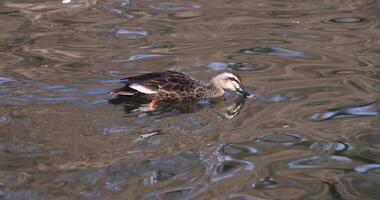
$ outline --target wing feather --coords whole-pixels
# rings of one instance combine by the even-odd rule
[[[144,94],[155,94],[161,91],[174,92],[180,92],[188,90],[191,85],[194,85],[195,82],[198,82],[190,76],[180,72],[174,71],[166,71],[162,72],[154,72],[126,78],[120,80],[125,84],[125,86]]]
[[[148,87],[145,85],[140,84],[136,83],[129,85],[129,87],[135,90],[136,90],[141,93],[148,94],[154,94],[158,92],[158,89],[156,88]]]

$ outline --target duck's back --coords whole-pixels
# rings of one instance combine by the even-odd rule
[[[180,72],[174,71],[166,71],[162,72],[154,72],[127,78],[121,80],[126,84],[126,87],[129,87],[137,91],[141,95],[145,95],[150,98],[160,100],[172,100],[176,101],[196,99],[201,98],[207,95],[207,86],[202,82],[197,80],[186,74]]]

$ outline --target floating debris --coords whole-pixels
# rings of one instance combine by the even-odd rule
[[[141,136],[134,141],[135,143],[151,137],[153,136],[162,134],[161,130],[158,130],[148,133],[140,135]]]

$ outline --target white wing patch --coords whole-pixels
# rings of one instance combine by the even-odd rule
[[[129,87],[138,91],[145,94],[154,94],[158,92],[153,90],[152,90],[144,86],[137,84],[132,84],[130,85],[129,86]]]

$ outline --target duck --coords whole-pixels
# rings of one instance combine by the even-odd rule
[[[155,104],[159,101],[188,101],[200,99],[207,99],[216,98],[224,96],[225,90],[235,91],[240,94],[245,98],[249,98],[253,96],[243,87],[242,79],[236,72],[230,71],[222,71],[213,76],[211,80],[207,83],[201,81],[194,78],[187,74],[177,71],[170,71],[153,72],[125,78],[121,79],[121,81],[124,85],[123,87],[114,89],[110,91],[110,94],[114,94],[124,96],[136,96],[150,99],[151,101],[148,105],[148,110],[153,111]]]

